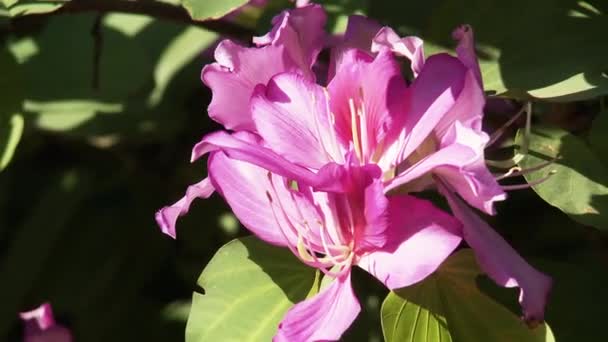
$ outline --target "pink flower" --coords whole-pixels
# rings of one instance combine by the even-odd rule
[[[318,6],[306,6],[275,17],[275,26],[269,34],[255,40],[263,47],[248,49],[236,46],[229,47],[231,56],[246,53],[257,56],[250,70],[216,72],[214,82],[205,81],[212,89],[214,97],[224,95],[232,104],[211,103],[209,113],[230,129],[241,131],[233,134],[221,131],[206,136],[193,149],[192,160],[210,152],[252,164],[317,191],[328,191],[351,195],[356,191],[337,181],[359,168],[377,165],[382,174],[373,184],[380,183],[385,193],[414,192],[436,187],[446,196],[454,214],[463,224],[463,236],[476,253],[479,263],[486,273],[502,286],[520,286],[520,300],[526,320],[542,320],[546,300],[551,284],[550,279],[530,266],[497,234],[463,202],[494,215],[493,203],[507,197],[485,165],[484,149],[489,137],[481,129],[484,99],[481,75],[474,49],[472,30],[466,25],[458,29],[453,34],[458,41],[456,57],[443,53],[424,58],[422,41],[414,37],[401,38],[392,31],[360,16],[352,17],[344,37],[332,51],[327,88],[317,84],[310,68],[320,50],[319,29],[326,18]],[[217,186],[219,176],[209,167],[212,181],[208,179],[188,189],[187,197],[157,213],[157,219],[164,232],[174,236],[177,216],[184,214],[195,197],[208,197]],[[395,55],[410,58],[415,78],[409,88],[403,79]],[[273,54],[275,50],[290,51],[283,60]],[[241,215],[235,210],[245,226],[251,229],[245,214]],[[222,193],[234,209],[238,204],[229,200],[227,191]],[[243,108],[237,110],[230,106],[237,103]],[[220,110],[228,110],[222,115],[214,114]]]
[[[54,318],[51,306],[49,303],[45,303],[35,309],[27,312],[23,312],[19,314],[25,325],[23,342],[72,342],[72,336],[69,330],[62,326],[56,324]]]
[[[343,186],[343,193],[315,192],[308,186],[290,181],[253,164],[232,159],[218,150],[209,156],[209,172],[212,185],[227,201],[236,215],[245,226],[259,237],[273,244],[287,247],[303,262],[320,270],[335,280],[315,296],[292,307],[281,322],[274,341],[321,341],[338,340],[359,313],[360,307],[350,284],[350,270],[355,264],[371,273],[391,289],[403,287],[422,280],[436,269],[461,241],[460,224],[447,214],[433,207],[430,203],[408,195],[397,195],[387,199],[384,195],[379,168],[375,165],[359,166],[353,153],[349,155],[344,165],[332,164],[328,166],[344,176],[335,180]],[[240,133],[243,139],[258,139],[253,135]],[[410,208],[406,213],[404,207]]]

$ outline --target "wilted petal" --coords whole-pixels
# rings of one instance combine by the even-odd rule
[[[405,57],[409,59],[411,63],[411,69],[416,77],[421,71],[425,61],[423,45],[422,39],[414,36],[409,36],[402,38],[389,27],[383,27],[373,39],[372,51],[376,52],[381,50],[383,48],[387,48],[397,55]]]
[[[300,341],[304,342],[323,341],[337,341],[356,318],[360,311],[360,305],[352,290],[350,272],[341,279],[337,279],[315,296],[293,306],[287,313],[280,325],[278,331],[273,340],[275,342],[291,342]]]
[[[271,79],[267,86],[258,86],[251,100],[251,108],[256,129],[267,145],[271,146],[273,150],[287,159],[302,166],[318,169],[328,162],[335,161],[343,161],[343,152],[336,139],[334,129],[330,122],[327,99],[322,87],[308,81],[304,77],[294,74],[280,74]]]
[[[440,189],[447,199],[454,214],[463,224],[463,234],[466,241],[474,251],[478,262],[482,270],[499,285],[506,287],[520,287],[519,299],[524,315],[524,319],[529,322],[538,322],[544,320],[544,310],[552,284],[551,279],[531,266],[497,233],[456,195],[444,185],[440,185]]]
[[[208,177],[197,183],[188,187],[186,191],[186,195],[172,205],[163,208],[158,211],[155,216],[156,221],[162,232],[175,239],[176,237],[176,223],[179,216],[183,216],[187,213],[192,202],[197,198],[201,198],[205,199],[213,195],[214,189]]]
[[[211,89],[213,95],[208,110],[209,116],[229,129],[238,130],[253,130],[254,128],[249,107],[250,98],[256,85],[261,84],[266,84],[271,77],[279,73],[288,71],[299,72],[299,68],[286,53],[283,47],[271,46],[260,48],[249,48],[241,46],[229,40],[224,40],[217,47],[215,53],[216,63],[207,65],[203,68],[201,76],[203,83]]]
[[[460,243],[461,239],[461,226],[459,222],[446,213],[434,207],[430,202],[406,195],[389,196],[389,225],[386,233],[388,242],[384,247],[361,258],[358,265],[376,277],[390,289],[394,289],[408,286],[422,280],[435,271]]]
[[[439,54],[430,57],[426,62],[421,72],[408,90],[408,102],[407,115],[404,126],[407,133],[403,154],[407,156],[419,147],[449,110],[453,107],[461,91],[463,86],[466,69],[458,59],[446,54]]]
[[[272,19],[273,27],[271,31],[265,35],[260,37],[254,37],[253,42],[260,46],[268,45],[280,47],[284,47],[289,56],[300,69],[304,75],[313,79],[311,68],[315,61],[325,42],[325,35],[324,28],[326,21],[326,15],[323,9],[320,5],[305,5],[298,8],[284,11]]]

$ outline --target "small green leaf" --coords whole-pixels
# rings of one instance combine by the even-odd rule
[[[519,166],[525,169],[535,166],[559,156],[553,164],[537,171],[526,174],[525,178],[530,183],[537,181],[548,175],[550,171],[554,174],[543,182],[532,187],[540,197],[550,204],[558,208],[579,222],[604,230],[608,230],[608,169],[582,140],[560,129],[547,127],[535,127],[529,137],[529,151],[525,158],[520,162]],[[520,146],[523,142],[523,135],[521,131],[516,135],[516,144]]]
[[[201,21],[203,20],[218,19],[235,10],[247,4],[250,0],[225,0],[219,1],[197,0],[183,0],[182,5],[189,13],[193,19]]]
[[[253,237],[248,237],[234,240],[220,248],[201,274],[198,283],[204,290],[205,294],[194,293],[192,307],[186,329],[186,342],[221,341],[270,341],[276,332],[279,323],[288,309],[295,303],[304,299],[310,295],[311,289],[319,287],[315,269],[307,267],[296,258],[288,249],[272,246]]]
[[[21,69],[14,58],[3,45],[0,52],[0,68],[4,71],[0,81],[0,171],[6,167],[12,158],[23,133],[24,124],[24,120],[21,114],[21,104],[24,96]]]
[[[446,260],[437,272],[418,284],[389,293],[382,306],[382,326],[386,342],[406,342],[461,341],[466,342],[487,341],[500,342],[515,341],[554,342],[554,337],[548,325],[543,324],[532,330],[525,325],[521,320],[506,308],[496,302],[478,289],[476,279],[480,274],[471,250],[461,250]]]

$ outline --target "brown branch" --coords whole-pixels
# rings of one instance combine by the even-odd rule
[[[35,21],[50,15],[66,13],[97,12],[97,13],[116,12],[145,15],[156,18],[166,20],[197,26],[220,34],[238,38],[250,37],[253,32],[243,27],[233,23],[222,20],[195,21],[190,16],[186,10],[182,7],[169,4],[158,1],[142,0],[72,0],[67,2],[63,6],[52,12],[41,14],[27,14],[13,18],[13,24],[17,27],[24,24],[30,20]]]

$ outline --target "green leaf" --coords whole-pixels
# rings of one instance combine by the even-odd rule
[[[386,0],[372,2],[370,13],[376,17],[387,18],[388,22],[404,33],[420,35],[425,41],[441,46],[446,50],[452,49],[455,44],[451,39],[451,31],[462,23],[469,23],[474,29],[484,82],[486,90],[513,97],[522,98],[532,97],[555,101],[569,101],[585,99],[608,93],[608,61],[604,58],[608,53],[608,44],[604,44],[605,37],[597,32],[606,32],[608,28],[606,13],[602,13],[599,1],[538,0],[534,1],[518,0],[512,1],[490,0],[437,0],[421,2],[396,2]]]
[[[435,341],[460,341],[465,342],[488,341],[498,342],[503,341],[533,341],[554,342],[553,334],[547,325],[543,324],[532,330],[527,327],[517,316],[479,290],[475,280],[480,274],[471,250],[461,250],[446,260],[437,272],[418,284],[389,293],[382,306],[382,325],[386,342]]]
[[[15,59],[4,46],[0,52],[0,67],[3,71],[3,75],[0,81],[0,171],[4,169],[11,160],[22,135],[24,126],[24,120],[21,114],[21,104],[23,100],[23,90],[21,70]]]
[[[559,156],[555,162],[547,167],[525,175],[526,180],[530,183],[537,181],[548,175],[550,170],[553,174],[549,179],[532,187],[537,194],[547,202],[563,211],[577,221],[604,230],[608,230],[608,169],[582,140],[558,128],[544,127],[535,127],[529,137],[529,152],[519,164],[523,169],[535,166]],[[523,135],[521,131],[516,135],[516,144],[520,146],[523,142]]]
[[[63,0],[2,0],[3,5],[7,8],[11,16],[16,16],[34,14],[39,14],[51,12],[56,10],[62,6],[67,2]]]
[[[276,332],[279,323],[288,309],[295,303],[305,299],[318,285],[315,269],[304,266],[288,249],[272,246],[253,237],[247,237],[230,241],[218,251],[200,275],[198,283],[205,291],[204,295],[195,292],[186,332],[186,342],[221,341],[270,341]]]
[[[605,111],[600,112],[597,117],[593,121],[591,130],[589,136],[589,141],[592,149],[600,160],[608,167],[608,110],[603,110]]]
[[[194,20],[203,20],[218,19],[235,10],[247,4],[250,0],[225,0],[219,1],[197,0],[183,0],[182,4],[183,6]]]

